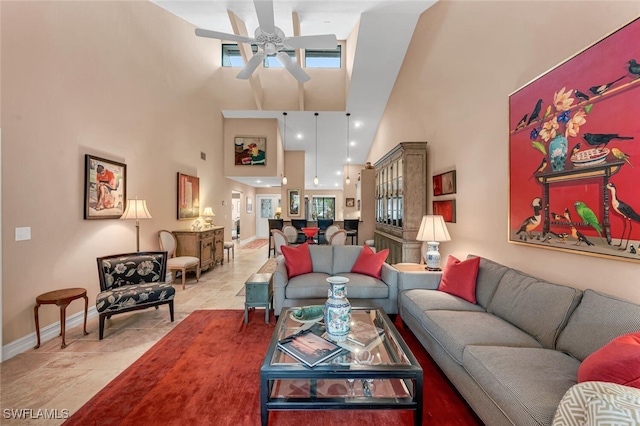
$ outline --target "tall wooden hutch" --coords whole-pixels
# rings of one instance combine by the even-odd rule
[[[419,263],[421,258],[421,250],[422,242],[416,240],[417,235],[423,215],[427,214],[427,142],[402,142],[389,152],[375,164],[375,209],[376,229],[374,235],[375,247],[379,250],[389,248],[389,254],[387,262],[391,264],[405,262]]]

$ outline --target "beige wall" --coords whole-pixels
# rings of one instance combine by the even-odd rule
[[[430,176],[454,168],[457,172],[457,223],[448,225],[453,241],[440,244],[441,253],[464,257],[470,253],[478,254],[551,281],[580,288],[591,288],[640,302],[640,264],[521,246],[507,243],[508,143],[508,95],[551,67],[637,16],[640,12],[640,2],[587,1],[577,2],[524,2],[440,1],[421,16],[401,70],[390,98],[368,159],[374,162],[400,141],[428,140],[428,168]]]
[[[127,163],[127,195],[146,199],[153,219],[140,222],[141,250],[158,249],[157,230],[188,228],[192,222],[176,220],[177,171],[200,177],[201,206],[211,205],[216,213],[215,223],[226,227],[225,238],[230,239],[231,216],[221,204],[224,199],[230,209],[232,188],[255,197],[254,189],[225,179],[223,173],[223,120],[220,112],[221,82],[216,62],[220,56],[220,46],[194,36],[192,26],[149,2],[0,2],[2,37],[2,126],[4,141],[2,148],[3,345],[34,332],[33,308],[36,295],[51,290],[66,287],[86,287],[90,301],[94,301],[99,289],[95,261],[98,256],[135,250],[135,227],[132,221],[106,220],[83,220],[84,178],[84,154],[91,154]],[[40,310],[41,327],[57,322],[59,313],[56,309],[45,307]],[[14,228],[31,226],[32,240],[14,242]],[[83,303],[72,303],[68,315],[81,311]],[[200,159],[200,152],[207,153],[206,162]]]
[[[253,176],[257,177],[266,176],[280,176],[282,172],[282,161],[278,161],[282,156],[282,145],[278,128],[278,121],[275,119],[224,119],[224,170],[225,176]],[[245,165],[235,165],[235,154],[234,137],[266,137],[267,141],[266,150],[266,164],[249,166]]]

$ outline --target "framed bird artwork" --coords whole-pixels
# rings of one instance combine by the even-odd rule
[[[640,177],[640,119],[640,18],[637,18],[574,55],[509,95],[509,242],[559,250],[568,252],[640,262],[640,192],[637,188]]]

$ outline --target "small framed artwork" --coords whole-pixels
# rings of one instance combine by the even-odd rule
[[[234,137],[235,159],[235,165],[266,165],[266,137]]]
[[[200,215],[199,206],[199,178],[178,172],[178,188],[177,211],[177,220],[197,219]]]
[[[455,200],[445,200],[441,201],[433,201],[433,215],[442,215],[445,221],[446,222],[456,223],[456,215]]]
[[[296,189],[294,190],[288,190],[289,216],[301,216],[300,207],[300,190]]]
[[[85,170],[84,219],[117,219],[121,217],[126,206],[126,166],[125,164],[86,154],[85,157]]]
[[[457,171],[454,170],[441,174],[433,176],[433,195],[435,196],[452,194],[456,194],[456,172]]]
[[[355,205],[355,199],[353,198],[346,198],[346,207],[354,207]]]
[[[247,197],[246,202],[246,212],[248,213],[252,213],[253,211],[253,202],[251,197]]]

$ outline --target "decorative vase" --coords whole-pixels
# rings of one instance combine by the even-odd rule
[[[328,292],[328,298],[325,304],[324,319],[326,330],[329,338],[337,342],[345,341],[350,330],[351,316],[351,305],[346,296],[346,290],[345,286],[349,279],[344,277],[337,276],[325,278],[331,286]]]
[[[556,135],[551,141],[549,145],[549,154],[552,171],[560,171],[564,170],[565,166],[568,147],[568,142],[567,138],[561,135]]]

